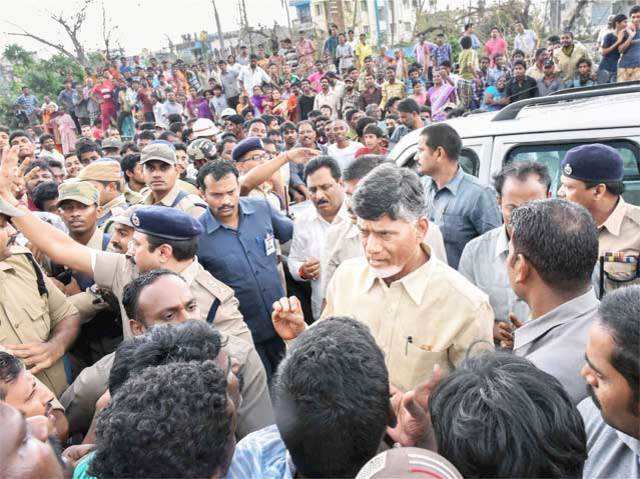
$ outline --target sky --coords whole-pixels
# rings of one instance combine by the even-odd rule
[[[176,43],[180,42],[181,34],[198,32],[206,30],[212,33],[217,32],[216,28],[211,0],[103,0],[107,15],[118,28],[114,36],[119,40],[128,55],[137,54],[145,47],[155,52],[168,45],[166,34]],[[7,22],[13,22],[25,28],[30,32],[56,42],[62,41],[71,48],[66,36],[47,15],[47,11],[62,12],[67,15],[79,6],[80,0],[2,0],[12,6],[3,9],[0,21],[0,52],[9,43],[17,43],[43,57],[51,55],[55,50],[44,46],[36,41],[6,34],[20,31]],[[269,27],[276,21],[280,25],[287,25],[287,18],[281,0],[245,0],[249,24],[257,28],[259,24]],[[87,50],[103,48],[102,37],[102,25],[101,0],[95,0],[95,5],[91,8],[80,36]],[[237,30],[239,26],[238,0],[216,0],[223,31]],[[295,9],[290,7],[290,14],[295,15]]]

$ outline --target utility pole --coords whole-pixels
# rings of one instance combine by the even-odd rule
[[[247,15],[246,5],[245,0],[240,0],[241,20],[244,24],[244,28],[249,40],[249,49],[250,53],[254,53],[253,44],[252,34],[249,25]]]
[[[287,23],[289,31],[289,36],[292,37],[293,35],[293,31],[290,16],[289,5],[289,1],[287,0],[281,0],[282,2],[283,7],[285,10],[287,19]]]
[[[224,36],[222,30],[219,16],[215,0],[211,0],[214,12],[214,15],[218,33],[220,44],[220,46],[221,58],[224,53],[223,53],[225,49]]]

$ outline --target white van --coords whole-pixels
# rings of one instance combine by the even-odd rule
[[[607,144],[617,149],[624,160],[626,190],[623,196],[627,202],[640,205],[640,81],[632,83],[604,85],[561,91],[549,96],[525,100],[508,105],[500,111],[474,114],[445,121],[458,131],[464,147],[459,161],[465,171],[476,176],[485,184],[492,184],[492,176],[500,171],[505,164],[512,161],[533,160],[547,165],[553,180],[553,192],[557,192],[560,182],[560,163],[567,151],[577,145],[597,142]],[[421,130],[415,130],[403,137],[388,155],[399,165],[415,168],[418,136]]]

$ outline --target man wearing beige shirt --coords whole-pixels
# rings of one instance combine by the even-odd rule
[[[373,169],[386,161],[385,157],[381,155],[363,155],[357,159],[343,171],[343,179],[346,208],[351,221],[345,221],[331,226],[327,231],[324,251],[321,259],[322,283],[322,293],[324,298],[330,280],[338,267],[346,260],[364,256],[364,252],[356,222],[357,218],[350,205],[351,199],[360,181]],[[434,256],[447,264],[446,252],[442,235],[438,226],[430,222],[426,235],[425,242],[431,249]]]
[[[446,372],[458,365],[472,347],[472,352],[493,348],[492,337],[493,313],[487,297],[458,273],[432,255],[431,248],[423,243],[430,225],[425,215],[424,190],[416,173],[390,164],[379,166],[364,178],[354,194],[352,205],[356,214],[365,256],[346,261],[337,270],[328,287],[322,319],[334,316],[353,316],[367,325],[384,353],[391,383],[407,391],[430,377],[436,364]],[[273,321],[276,330],[285,341],[295,338],[305,327],[299,303],[295,298],[283,298],[274,304]]]

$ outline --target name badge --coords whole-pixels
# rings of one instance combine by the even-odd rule
[[[265,237],[264,242],[265,252],[266,256],[268,256],[275,253],[276,251],[275,240],[273,234],[269,234]]]

